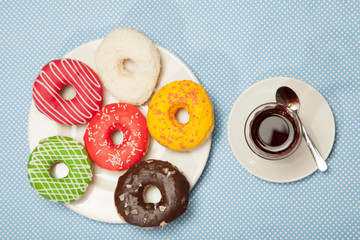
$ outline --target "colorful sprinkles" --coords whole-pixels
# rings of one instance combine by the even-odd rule
[[[202,143],[212,132],[214,125],[214,114],[211,101],[204,88],[200,85],[189,80],[185,80],[181,81],[175,81],[168,84],[157,92],[152,99],[149,105],[147,119],[148,128],[151,134],[157,142],[166,147],[176,151],[184,151],[195,147]],[[175,115],[181,107],[189,113],[189,121],[183,124],[178,122]]]

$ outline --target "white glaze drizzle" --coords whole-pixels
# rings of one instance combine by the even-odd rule
[[[50,118],[58,121],[64,124],[69,125],[85,123],[92,117],[93,113],[100,109],[99,102],[102,100],[101,87],[100,81],[94,75],[88,66],[76,60],[66,59],[62,59],[61,62],[62,69],[60,69],[58,65],[53,62],[49,62],[49,68],[51,72],[55,77],[51,79],[46,72],[42,70],[35,82],[44,88],[46,92],[41,94],[34,83],[33,93],[35,105],[39,110],[41,112]],[[59,95],[60,89],[56,82],[60,82],[64,85],[70,85],[77,89],[77,93],[76,97],[78,105],[75,105],[73,100],[65,100]],[[50,99],[58,103],[60,107],[57,109],[49,102],[48,95],[51,95]],[[78,77],[76,71],[80,73]],[[68,76],[64,76],[66,72]]]

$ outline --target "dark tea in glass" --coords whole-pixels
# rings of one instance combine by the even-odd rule
[[[267,159],[275,160],[284,158],[290,155],[298,146],[301,138],[301,131],[299,119],[295,113],[285,106],[274,103],[269,103],[257,107],[248,117],[245,127],[245,132],[246,140],[249,146],[253,151],[255,153],[261,157]]]

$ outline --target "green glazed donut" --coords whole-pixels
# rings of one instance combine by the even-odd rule
[[[69,137],[59,136],[54,136],[41,140],[30,156],[28,164],[28,177],[30,181],[30,185],[42,196],[51,201],[63,203],[69,203],[75,201],[81,197],[84,193],[92,179],[92,163],[85,148],[84,148],[82,144]],[[58,162],[62,162],[68,166],[69,172],[67,176],[63,178],[54,178],[51,174],[51,167]]]

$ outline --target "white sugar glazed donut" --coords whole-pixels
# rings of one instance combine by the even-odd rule
[[[108,34],[97,49],[95,57],[95,61],[98,73],[105,87],[117,100],[135,105],[140,105],[147,101],[151,95],[156,85],[160,70],[160,56],[155,45],[149,38],[137,30],[128,28],[115,30]],[[132,71],[126,70],[125,62],[129,60],[134,61],[136,70]]]

